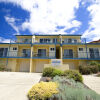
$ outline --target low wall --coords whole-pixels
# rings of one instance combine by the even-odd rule
[[[44,64],[44,68],[49,67],[53,67],[59,69],[63,71],[65,70],[69,70],[69,68],[68,64],[64,64],[57,66],[53,66],[50,64]]]

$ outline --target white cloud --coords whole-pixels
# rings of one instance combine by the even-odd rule
[[[7,39],[0,37],[0,43],[10,43],[10,39]]]
[[[22,29],[25,30],[25,29],[29,29],[32,33],[33,34],[37,32],[49,34],[54,33],[59,33],[57,34],[61,33],[60,34],[64,33],[64,30],[74,27],[80,27],[81,24],[82,23],[76,20],[75,19],[75,9],[78,9],[80,0],[0,0],[2,2],[7,2],[5,3],[9,2],[22,7],[24,9],[30,12],[30,19],[25,21],[22,25]],[[56,26],[65,26],[65,27],[61,32],[61,30],[57,32],[55,32],[56,28]],[[10,22],[11,27],[12,26],[17,32],[19,30],[15,27],[14,23],[13,26]]]
[[[15,25],[15,21],[18,20],[20,20],[13,17],[7,16],[5,16],[5,19],[8,23],[17,33],[15,34],[19,35],[20,34],[19,31],[19,27]]]
[[[87,29],[83,35],[83,37],[87,37],[86,38],[90,37],[92,41],[93,40],[97,40],[100,39],[100,0],[95,1],[91,6],[89,6],[87,10],[90,12],[91,20],[89,23],[89,26],[88,31]]]

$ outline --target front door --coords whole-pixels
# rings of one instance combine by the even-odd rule
[[[58,47],[56,50],[56,58],[59,59],[59,52],[60,54]]]

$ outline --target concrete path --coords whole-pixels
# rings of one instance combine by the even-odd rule
[[[41,74],[39,73],[26,73],[12,72],[0,72],[0,100],[28,100],[27,96],[26,96],[28,91],[32,86],[32,85],[37,83],[40,79],[41,78]]]
[[[100,94],[100,77],[96,77],[96,75],[83,75],[84,81],[85,84],[90,88],[95,91],[99,94]]]

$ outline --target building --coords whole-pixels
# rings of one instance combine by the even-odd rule
[[[0,60],[1,60],[5,63],[7,68],[11,69],[11,71],[20,72],[42,72],[44,67],[50,65],[54,66],[58,64],[58,66],[66,68],[73,69],[78,69],[78,66],[86,64],[88,62],[93,60],[100,61],[100,43],[87,43],[82,41],[81,36],[82,35],[16,35],[17,40],[10,43],[0,43]]]

